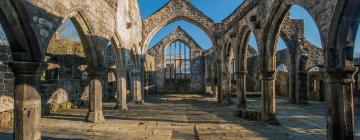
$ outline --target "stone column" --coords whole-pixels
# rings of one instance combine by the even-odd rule
[[[308,58],[307,54],[303,54],[301,55],[300,55],[298,60],[298,64],[295,71],[297,75],[296,76],[296,87],[295,85],[296,94],[295,92],[296,98],[295,103],[298,104],[307,104],[307,73],[306,66]]]
[[[142,92],[142,88],[141,90],[142,86],[141,73],[139,70],[133,70],[133,75],[132,80],[133,78],[131,85],[132,83],[132,90],[134,97],[133,101],[137,104],[143,104],[144,102],[142,95],[143,95]]]
[[[262,120],[265,122],[273,124],[277,124],[278,123],[276,118],[275,109],[275,75],[276,75],[275,71],[263,71],[262,74]]]
[[[300,71],[298,72],[297,73],[297,77],[298,75],[296,82],[297,80],[296,92],[297,90],[296,95],[297,93],[296,100],[296,104],[305,104],[309,103],[307,101],[307,72],[305,71]]]
[[[15,140],[40,140],[41,136],[40,128],[41,106],[41,99],[38,88],[40,80],[40,70],[44,63],[30,62],[11,62],[9,64],[15,76],[15,81],[14,102],[15,100],[14,109],[14,125],[13,129],[14,131],[13,135]]]
[[[237,80],[238,84],[236,85],[238,85],[237,90],[238,94],[237,99],[237,106],[238,110],[240,108],[246,108],[247,104],[246,106],[246,79],[247,71],[239,71],[236,75]]]
[[[90,79],[89,86],[89,110],[86,117],[86,120],[94,123],[98,123],[105,122],[105,120],[102,111],[102,86],[101,79],[103,71],[104,71],[107,69],[103,67],[88,67],[87,69],[88,75]]]
[[[296,56],[291,56],[291,65],[292,66],[288,67],[288,74],[289,78],[288,76],[289,81],[288,82],[289,86],[288,91],[289,103],[294,104],[298,103],[297,102],[298,97],[297,94],[298,94],[297,89],[296,91],[298,84],[297,86],[297,81],[298,81],[296,65],[298,64],[296,60],[295,59]],[[296,55],[295,53],[294,55]]]
[[[140,59],[140,64],[141,64],[140,68],[140,72],[139,77],[140,83],[139,88],[140,86],[140,92],[142,103],[144,103],[145,93],[145,60],[144,56],[141,56]]]
[[[222,104],[227,105],[228,105],[232,104],[231,97],[231,80],[230,73],[228,72],[222,72],[221,81],[221,90],[222,90],[221,92]]]
[[[117,78],[118,80],[117,85],[118,83],[117,88],[117,95],[118,93],[117,98],[118,96],[117,100],[117,104],[116,109],[122,108],[121,109],[121,110],[126,111],[128,110],[127,105],[127,94],[126,79],[126,75],[125,71],[124,73],[119,72],[122,74],[119,74]]]
[[[356,73],[357,69],[356,67],[341,67],[337,68],[324,68],[323,72],[325,80],[325,91],[327,111],[326,115],[327,127],[327,140],[350,140],[354,139],[354,117],[353,94],[353,86],[354,82],[353,75]]]

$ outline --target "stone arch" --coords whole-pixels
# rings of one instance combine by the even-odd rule
[[[182,28],[178,27],[177,29],[166,38],[162,41],[162,43],[164,46],[164,50],[172,43],[176,41],[181,41],[189,47],[191,55],[190,54],[191,59],[194,55],[195,57],[195,52],[198,51],[201,53],[205,52],[204,51],[191,36],[186,33]]]
[[[113,45],[112,50],[114,52],[116,59],[115,57],[116,67],[117,71],[122,72],[126,72],[125,65],[124,49],[126,49],[123,46],[121,39],[118,33],[116,33],[111,37],[110,41],[111,41]]]
[[[165,53],[164,50],[173,42],[177,40],[183,41],[189,48],[191,53],[191,57],[197,55],[194,53],[198,52],[202,54],[204,51],[192,37],[183,29],[179,26],[177,28],[168,35],[162,40],[158,42],[155,46],[147,51],[147,53],[153,56],[156,56],[156,54],[160,54]],[[159,61],[158,59],[157,61]]]
[[[111,37],[110,41],[112,42],[112,50],[115,56],[116,70],[115,70],[117,89],[116,87],[117,93],[117,103],[115,109],[120,108],[122,109],[120,110],[128,110],[126,101],[127,87],[127,83],[126,64],[126,60],[125,56],[126,48],[123,46],[122,41],[119,34],[117,32]]]
[[[143,38],[144,40],[143,45],[144,45],[143,49],[146,49],[151,39],[155,34],[156,32],[166,25],[175,21],[180,20],[184,20],[189,22],[199,27],[204,31],[206,32],[208,36],[211,40],[214,46],[216,46],[215,36],[216,32],[216,26],[215,22],[204,14],[189,2],[190,1],[184,0],[172,0],[160,9],[155,13],[143,21]]]
[[[61,24],[60,24],[55,28],[57,29],[65,22],[68,20],[69,20],[74,24],[75,28],[78,33],[82,44],[84,48],[85,54],[86,59],[88,66],[98,66],[101,62],[101,60],[97,51],[94,41],[91,29],[87,21],[84,17],[82,13],[83,13],[81,9],[74,9],[73,11],[69,12],[69,14],[63,18]],[[47,45],[48,47],[50,42],[55,35],[56,30],[54,33],[53,31],[52,37],[48,40]],[[45,55],[45,54],[46,53],[42,54]],[[44,56],[41,57],[44,58]]]
[[[247,71],[247,63],[248,49],[249,45],[250,35],[252,31],[248,26],[243,26],[240,32],[240,39],[239,48],[237,52],[236,52],[238,56],[237,63],[239,63],[238,70],[241,71]]]
[[[40,55],[41,57],[41,50],[39,46],[34,32],[30,25],[29,20],[24,8],[21,4],[15,4],[17,3],[21,3],[17,0],[4,0],[0,2],[0,21],[3,27],[8,40],[11,47],[12,56],[14,61],[41,61]]]
[[[337,13],[334,17],[330,28],[326,51],[325,53],[326,61],[325,67],[353,67],[353,56],[356,34],[359,27],[360,11],[360,1],[354,0],[347,0],[338,3],[337,7],[335,12]]]
[[[325,51],[325,68],[322,70],[325,84],[325,100],[327,103],[327,139],[354,139],[354,129],[355,131],[354,122],[354,76],[357,70],[354,66],[353,57],[354,47],[357,30],[359,26],[360,10],[360,1],[356,0],[345,0],[338,3],[336,9],[336,13],[332,20],[328,38],[327,47]]]
[[[274,62],[274,59],[270,59],[271,58],[275,57],[276,52],[275,45],[276,47],[277,38],[281,36],[289,45],[291,39],[288,33],[279,29],[285,24],[292,25],[287,23],[292,21],[287,19],[286,16],[293,5],[297,5],[308,11],[318,28],[319,29],[322,42],[325,42],[327,26],[318,26],[325,24],[327,19],[321,19],[324,18],[329,18],[327,17],[319,17],[319,15],[326,16],[324,12],[320,12],[312,8],[312,6],[327,3],[327,1],[317,0],[306,3],[307,2],[302,2],[298,0],[294,0],[292,1],[287,1],[275,2],[273,6],[269,17],[263,29],[263,33],[261,42],[263,45],[263,50],[261,51],[262,57],[269,58],[267,60],[271,62],[264,62],[264,70],[268,71],[272,71],[276,69],[276,62]],[[327,7],[330,11],[334,9],[331,7]]]

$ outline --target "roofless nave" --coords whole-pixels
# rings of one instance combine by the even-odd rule
[[[32,140],[39,139],[98,139],[102,138],[117,139],[318,139],[343,140],[358,139],[360,134],[359,121],[360,90],[357,58],[354,57],[355,40],[360,20],[360,0],[246,0],[232,13],[220,23],[214,21],[186,0],[171,0],[157,11],[145,19],[141,19],[137,0],[88,0],[84,1],[64,0],[0,0],[0,22],[4,33],[1,37],[0,72],[0,139]],[[152,39],[161,28],[178,20],[184,20],[197,26],[205,32],[210,39],[213,47],[205,51],[182,27],[178,27],[154,46],[149,46]],[[289,9],[294,5],[302,7],[310,14],[318,28],[323,46],[319,49],[304,37],[304,20],[289,18]],[[286,50],[277,51],[278,38],[283,38],[287,46]],[[249,46],[250,34],[254,34],[257,46]],[[70,25],[73,26],[75,34],[62,31]]]

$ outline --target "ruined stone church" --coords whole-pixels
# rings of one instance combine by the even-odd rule
[[[244,0],[233,12],[220,22],[215,21],[188,0],[170,0],[158,10],[146,18],[141,17],[138,0],[0,0],[0,96],[0,140],[80,139],[149,140],[197,139],[204,140],[250,140],[254,139],[295,140],[309,139],[348,140],[360,139],[360,75],[358,71],[360,57],[355,57],[354,51],[360,44],[355,43],[360,22],[360,0]],[[164,27],[178,20],[183,20],[200,28],[207,36],[213,45],[206,50],[189,32],[179,25],[153,46],[151,42],[155,35]],[[308,12],[313,19],[319,31],[322,46],[317,46],[306,38],[304,20],[291,18],[289,11],[293,5],[300,6]],[[278,50],[278,38],[284,39],[287,49]],[[77,36],[64,30],[70,22]],[[256,42],[256,46],[248,45],[252,34]]]

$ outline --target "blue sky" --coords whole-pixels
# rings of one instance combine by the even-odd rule
[[[205,14],[211,18],[216,22],[220,22],[235,10],[244,0],[228,0],[219,2],[219,0],[190,0],[192,4]],[[210,40],[206,34],[201,29],[194,25],[185,21],[177,21],[170,24],[159,30],[155,36],[153,37],[149,46],[150,48],[172,31],[177,27],[175,26],[180,26],[186,31],[197,41],[199,45],[205,49],[207,49],[212,46]],[[312,43],[318,46],[318,47],[322,47],[319,32],[311,16],[307,12],[307,11],[298,6],[293,6],[290,11],[291,15],[290,14],[291,18],[298,19],[305,19],[305,37]],[[142,19],[144,19],[151,15],[168,2],[170,0],[156,0],[156,2],[149,0],[138,0],[140,6]],[[286,48],[286,46],[282,39],[279,39],[279,46],[278,50]],[[256,42],[254,38],[251,38],[249,44],[255,47],[256,46]]]

